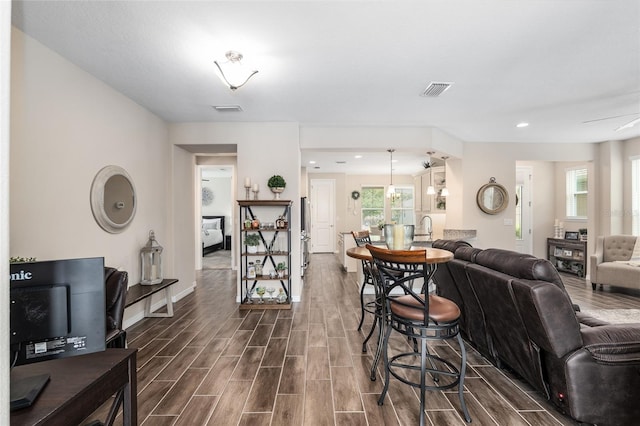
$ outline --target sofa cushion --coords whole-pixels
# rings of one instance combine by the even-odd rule
[[[528,336],[536,345],[559,358],[578,348],[583,344],[580,332],[580,326],[568,295],[564,290],[553,284],[543,281],[534,281],[519,279],[515,279],[511,283],[513,293],[520,315],[527,330]]]
[[[478,248],[469,247],[465,247],[461,246],[462,247],[458,247],[454,253],[454,258],[457,259],[468,262],[475,262],[476,257],[479,252],[483,251],[482,249]]]
[[[623,287],[637,288],[640,287],[640,267],[634,266],[620,262],[605,262],[597,265],[597,283]]]
[[[623,261],[627,261],[631,258],[635,245],[637,237],[628,235],[613,235],[604,237],[604,245],[603,260],[604,262]]]
[[[547,281],[555,284],[564,289],[564,286],[561,278],[555,267],[546,259],[541,259],[531,255],[500,249],[487,249],[476,255],[476,263],[504,273],[516,278]]]

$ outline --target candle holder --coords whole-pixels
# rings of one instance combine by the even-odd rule
[[[252,191],[254,195],[253,200],[258,200],[258,196],[259,190],[255,188]],[[248,189],[247,191],[247,199],[248,197]]]
[[[249,177],[246,177],[244,183],[244,187],[246,192],[245,197],[246,200],[250,200],[250,191],[252,184],[251,186],[251,181]]]

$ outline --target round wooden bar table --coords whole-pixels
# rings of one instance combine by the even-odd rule
[[[440,249],[421,246],[411,246],[409,250],[425,250],[427,267],[427,277],[422,287],[422,293],[427,293],[429,282],[436,270],[438,264],[445,263],[453,259],[453,253],[447,250]],[[382,352],[382,340],[383,330],[385,325],[382,312],[378,312],[371,331],[369,337],[378,323],[379,328],[378,343],[371,370],[371,380],[375,380],[376,368]],[[346,250],[348,256],[367,262],[372,262],[373,258],[369,250],[365,247],[353,247]]]
[[[411,246],[410,250],[426,250],[426,263],[433,264],[445,263],[453,259],[453,253],[446,250],[421,246]],[[362,260],[373,261],[372,257],[369,251],[366,247],[353,247],[346,250],[347,256]]]

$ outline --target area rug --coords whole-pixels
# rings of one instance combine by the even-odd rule
[[[612,324],[629,323],[640,323],[640,309],[604,309],[600,310],[580,310],[585,314],[601,320]]]

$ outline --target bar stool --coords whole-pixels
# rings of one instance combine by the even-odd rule
[[[466,423],[471,421],[464,399],[464,379],[466,367],[466,350],[459,332],[459,324],[460,310],[454,302],[438,296],[414,292],[413,283],[422,279],[427,283],[435,271],[437,265],[428,263],[425,250],[391,250],[371,245],[366,245],[372,256],[376,283],[381,288],[383,300],[383,313],[382,318],[386,319],[384,326],[383,353],[385,376],[385,384],[377,404],[382,405],[388,390],[391,375],[402,382],[420,389],[420,426],[425,425],[425,391],[430,390],[445,390],[457,386],[461,406]],[[459,368],[449,361],[429,352],[427,342],[456,338],[460,347],[461,363]],[[389,356],[389,340],[392,330],[420,343],[420,349],[415,344],[411,351]],[[418,371],[420,375],[419,382],[413,379]],[[427,373],[432,380],[427,384]]]
[[[380,320],[380,313],[381,309],[379,297],[377,294],[373,301],[365,303],[364,296],[364,291],[366,286],[369,285],[375,289],[375,284],[370,261],[362,260],[362,267],[364,279],[360,290],[361,312],[361,318],[357,330],[360,331],[363,324],[365,311],[374,315],[374,322],[368,334],[363,342],[362,349],[363,354],[367,352],[367,348],[366,346]],[[366,230],[360,231],[350,231],[358,247],[363,247],[371,243],[370,233]]]

